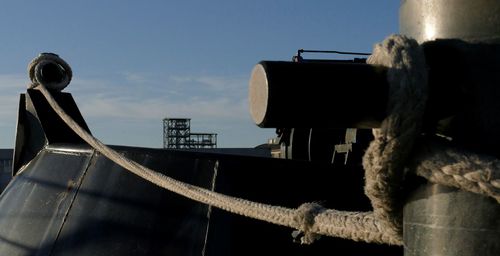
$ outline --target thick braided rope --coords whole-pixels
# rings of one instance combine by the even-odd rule
[[[375,217],[381,220],[387,232],[392,236],[402,238],[402,202],[398,198],[404,176],[404,165],[412,150],[415,138],[419,135],[424,111],[427,93],[427,74],[424,54],[422,48],[415,40],[399,35],[392,35],[379,44],[375,45],[373,53],[366,62],[370,64],[384,66],[388,68],[387,78],[390,85],[387,110],[387,116],[383,121],[379,129],[373,129],[374,140],[370,144],[363,158],[363,166],[365,170],[365,194],[370,198],[374,211]]]
[[[57,103],[43,84],[38,87],[51,106],[66,123],[90,145],[102,154],[127,170],[159,186],[197,201],[211,205],[233,213],[300,230],[305,235],[300,239],[304,243],[311,243],[319,234],[361,241],[402,245],[400,226],[400,204],[397,200],[397,194],[403,174],[402,170],[404,161],[413,145],[413,139],[418,132],[421,116],[412,117],[415,112],[422,113],[425,93],[415,86],[419,80],[425,85],[425,73],[418,73],[418,69],[426,66],[414,56],[416,47],[416,52],[420,51],[413,41],[399,36],[392,36],[376,47],[370,62],[390,67],[388,76],[391,86],[391,98],[388,109],[392,116],[384,121],[380,130],[374,130],[375,139],[364,158],[367,183],[365,190],[372,201],[374,212],[345,212],[327,209],[315,203],[306,203],[295,209],[263,204],[229,196],[181,182],[147,168],[122,156],[93,137],[72,120]],[[444,165],[427,168],[423,165],[416,169],[420,176],[428,170],[432,170],[431,174],[440,177],[444,175],[434,174],[433,168],[442,168],[446,173],[454,172]],[[486,187],[483,177],[485,173],[464,174],[468,179],[477,180],[477,187]],[[396,99],[401,98],[408,100],[416,95],[422,96],[421,101],[399,104]],[[498,176],[491,175],[489,182],[494,188],[498,188]],[[448,184],[441,178],[437,178],[436,183]],[[413,123],[404,120],[409,115]],[[401,62],[393,61],[392,58],[401,59]],[[385,56],[386,60],[376,60]],[[390,152],[396,156],[386,156]],[[422,164],[427,160],[423,156]],[[410,77],[417,74],[417,78]],[[412,132],[403,132],[408,129]],[[399,137],[405,139],[395,140]],[[432,157],[431,153],[426,157]]]
[[[31,82],[30,87],[35,87],[42,83],[48,88],[52,90],[62,91],[71,81],[72,77],[72,70],[69,64],[61,58],[56,54],[52,53],[41,53],[39,56],[32,60],[28,66],[28,72]],[[50,64],[58,66],[61,70],[63,75],[61,81],[55,81],[48,83],[44,82],[42,71],[45,66]]]
[[[432,182],[465,190],[471,192],[494,198],[500,204],[500,159],[490,156],[482,155],[462,149],[449,147],[436,143],[428,142],[421,147],[412,162],[412,171]]]
[[[150,182],[168,190],[199,202],[211,205],[227,211],[233,213],[279,225],[290,227],[300,231],[305,235],[301,238],[301,242],[306,244],[311,243],[320,235],[324,235],[360,241],[401,245],[401,241],[386,234],[381,228],[381,223],[369,213],[351,212],[345,212],[326,209],[315,203],[305,203],[298,208],[294,209],[264,204],[222,194],[173,179],[159,172],[154,171],[127,158],[105,145],[80,127],[59,105],[44,85],[40,83],[37,87],[45,97],[48,103],[67,125],[93,148],[111,160],[125,169]]]
[[[175,180],[161,173],[155,172],[139,164],[126,158],[103,144],[84,130],[65,113],[58,105],[44,85],[40,84],[39,88],[51,106],[66,123],[90,145],[102,154],[127,170],[159,186],[197,201],[208,204],[235,213],[276,224],[291,227],[299,230],[304,234],[300,242],[311,243],[320,235],[325,235],[350,239],[359,241],[394,244],[402,244],[400,237],[392,235],[374,213],[344,212],[325,209],[320,205],[313,203],[306,203],[296,209],[292,209],[276,206],[266,205],[224,195]]]

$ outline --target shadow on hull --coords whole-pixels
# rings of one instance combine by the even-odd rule
[[[0,255],[71,255],[75,256],[116,255],[177,255],[181,256],[198,255],[401,255],[404,248],[355,242],[348,240],[325,237],[311,245],[303,245],[293,242],[291,229],[236,215],[190,200],[156,186],[130,173],[89,147],[56,115],[38,91],[29,89],[26,94],[21,95],[13,164],[13,178],[0,197]],[[237,155],[219,151],[205,152],[165,150],[114,146],[121,154],[151,169],[156,170],[176,179],[225,194],[263,203],[295,208],[306,202],[319,201],[326,207],[340,210],[367,211],[372,208],[363,191],[363,172],[360,166],[321,164],[307,161],[276,159],[267,157]],[[56,100],[83,128],[88,128],[70,94],[66,93],[54,93]]]
[[[368,254],[401,255],[402,248],[354,242],[347,240],[324,237],[312,245],[301,245],[293,242],[290,229],[235,215],[190,200],[155,186],[128,172],[101,155],[81,145],[52,145],[42,150],[26,167],[15,176],[0,198],[0,255],[111,255],[335,255],[355,255]],[[261,202],[297,208],[302,202],[321,201],[327,206],[343,210],[369,210],[369,203],[361,187],[352,184],[362,184],[362,174],[346,170],[333,171],[331,166],[298,161],[204,153],[122,147],[114,147],[127,157],[179,180],[227,194]]]

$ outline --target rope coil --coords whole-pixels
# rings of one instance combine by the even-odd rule
[[[30,62],[28,66],[28,72],[31,82],[29,88],[34,88],[41,84],[52,90],[60,91],[64,89],[71,82],[72,76],[72,70],[68,63],[61,58],[57,54],[51,53],[42,53]]]
[[[396,237],[402,237],[402,202],[397,198],[401,193],[401,187],[404,177],[404,167],[413,147],[414,141],[419,136],[427,95],[427,73],[424,53],[421,47],[416,41],[403,36],[390,36],[381,43],[375,45],[373,53],[367,60],[368,64],[384,66],[388,68],[387,78],[390,85],[387,110],[388,116],[382,121],[380,129],[373,129],[374,140],[370,144],[363,158],[363,166],[365,170],[365,193],[369,198],[372,204],[375,216],[383,221],[387,232]]]
[[[105,145],[83,129],[58,105],[36,70],[36,63],[44,63],[44,57],[40,56],[30,64],[29,72],[33,85],[42,92],[50,105],[69,127],[92,147],[111,160],[125,169],[150,182],[168,190],[199,202],[211,205],[230,212],[275,224],[289,227],[299,230],[302,235],[301,243],[312,243],[320,234],[359,241],[402,245],[401,216],[402,203],[398,199],[401,183],[404,177],[408,158],[420,129],[422,115],[425,104],[427,78],[423,53],[416,41],[402,36],[393,35],[387,38],[383,43],[376,46],[373,54],[369,61],[373,64],[389,66],[388,80],[391,85],[388,109],[389,116],[382,124],[381,128],[374,130],[375,140],[371,143],[363,160],[366,183],[365,192],[370,199],[374,208],[374,212],[350,212],[324,208],[316,203],[305,203],[296,209],[264,204],[222,194],[173,179],[159,172],[154,171],[127,158]],[[452,186],[493,197],[500,203],[500,161],[468,153],[454,153],[437,149],[440,153],[432,151],[418,152],[414,158],[420,160],[412,166],[418,175],[424,176],[433,182]],[[442,153],[453,159],[435,164],[434,158]],[[50,55],[48,60],[63,63],[57,55]],[[475,185],[464,185],[464,179],[472,181]],[[69,65],[63,69],[71,71]],[[450,181],[449,176],[453,176],[454,181]],[[464,173],[468,169],[474,171]],[[460,165],[462,161],[468,162]]]

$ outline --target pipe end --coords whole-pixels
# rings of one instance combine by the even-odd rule
[[[251,116],[254,122],[259,126],[263,124],[265,120],[268,108],[269,90],[267,75],[266,71],[262,64],[257,64],[253,69],[251,75],[249,86],[249,107]]]

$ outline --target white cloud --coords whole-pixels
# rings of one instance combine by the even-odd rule
[[[125,80],[131,83],[142,84],[146,83],[150,83],[153,81],[151,75],[146,73],[127,72],[125,72],[120,73],[124,76]]]
[[[172,76],[168,79],[178,85],[188,85],[196,87],[198,89],[202,88],[216,92],[235,93],[235,92],[239,93],[244,92],[246,93],[247,89],[248,79],[241,77],[232,77],[216,76],[203,75],[199,76]]]
[[[109,118],[121,118],[151,120],[160,120],[166,116],[177,117],[202,118],[217,118],[241,120],[247,118],[245,111],[241,106],[245,105],[240,102],[225,98],[218,98],[209,100],[203,99],[190,99],[183,101],[168,102],[160,98],[146,99],[141,100],[124,98],[80,97],[81,101],[78,104],[84,116],[90,117]]]
[[[64,90],[72,94],[83,116],[89,124],[95,124],[90,130],[96,130],[97,134],[106,134],[102,140],[126,145],[130,143],[140,145],[139,141],[149,141],[145,139],[135,141],[123,134],[129,134],[142,129],[148,131],[150,144],[141,146],[160,146],[151,141],[161,141],[161,127],[162,119],[166,117],[180,117],[193,118],[193,130],[197,132],[218,132],[230,130],[234,128],[243,131],[245,127],[253,128],[248,110],[246,81],[244,79],[209,76],[172,77],[157,81],[137,76],[126,76],[118,82],[115,77],[108,79],[98,79],[74,78],[71,84]],[[1,136],[0,147],[9,147],[13,145],[19,94],[25,91],[28,80],[25,75],[0,75],[0,86],[2,90],[0,97],[0,118]],[[127,122],[133,126],[134,131],[126,131],[132,127],[114,127],[115,125],[126,126]],[[226,141],[237,144],[239,140],[226,137]],[[158,135],[151,132],[157,125]],[[105,131],[112,128],[113,132]],[[222,143],[225,137],[220,137]]]
[[[22,91],[26,89],[28,84],[29,84],[29,79],[27,75],[19,74],[0,74],[0,86],[3,90],[7,89],[14,90]]]
[[[146,85],[138,83],[119,85],[110,81],[102,80],[88,80],[82,79],[73,81],[75,85],[74,95],[83,115],[87,117],[108,118],[125,118],[137,120],[160,120],[166,116],[212,119],[225,119],[244,120],[249,118],[247,107],[246,89],[241,86],[242,81],[237,79],[218,77],[193,77],[174,77],[168,81],[175,84],[155,85]],[[199,88],[200,83],[210,86],[204,88]],[[232,89],[227,89],[221,93],[222,88],[229,88],[233,85]],[[179,86],[174,83],[183,83]]]

